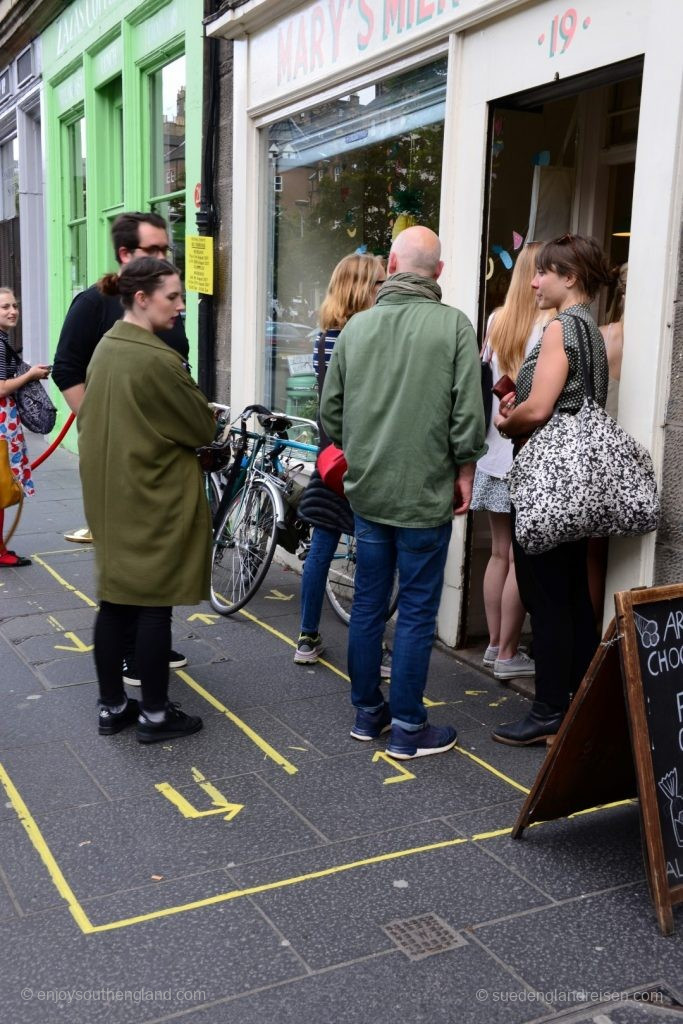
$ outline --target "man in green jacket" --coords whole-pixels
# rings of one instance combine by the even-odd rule
[[[354,602],[349,633],[349,667],[356,718],[350,736],[366,742],[392,729],[386,752],[399,760],[443,752],[455,746],[456,729],[429,725],[423,700],[453,516],[466,513],[470,505],[475,462],[486,450],[478,350],[473,326],[463,313],[442,303],[438,281],[442,268],[439,238],[427,228],[416,226],[404,230],[393,243],[388,263],[389,278],[380,290],[376,306],[353,317],[338,337],[326,377],[321,404],[322,425],[330,438],[344,449],[348,468],[343,484],[355,516],[357,555]],[[396,569],[400,583],[397,626],[394,639],[390,705],[384,700],[379,684],[385,614]]]

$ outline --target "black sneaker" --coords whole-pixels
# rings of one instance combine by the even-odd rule
[[[135,699],[129,698],[125,709],[119,713],[112,712],[111,709],[103,705],[100,706],[98,731],[100,735],[113,735],[119,732],[136,721],[140,712],[139,704]]]
[[[128,662],[124,657],[123,664],[123,682],[133,686],[141,686],[141,680],[133,664]],[[182,653],[171,650],[169,656],[169,668],[174,669],[185,667],[188,663],[187,659]]]
[[[156,723],[149,720],[141,708],[137,728],[137,740],[142,743],[152,743],[186,736],[199,731],[203,725],[202,719],[197,716],[191,716],[182,712],[178,704],[167,702],[164,719],[160,722]]]

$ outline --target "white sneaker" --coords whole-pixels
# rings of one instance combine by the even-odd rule
[[[498,679],[510,679],[535,675],[535,662],[526,654],[519,650],[512,658],[503,660],[496,657],[494,664],[494,676]]]
[[[482,661],[484,666],[491,668],[498,657],[499,649],[499,645],[489,645],[484,653]]]

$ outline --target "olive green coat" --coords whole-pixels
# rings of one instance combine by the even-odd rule
[[[179,354],[150,332],[119,320],[99,342],[87,370],[85,396],[77,416],[81,477],[86,518],[94,539],[99,598],[113,603],[149,606],[193,605],[209,596],[211,536],[210,516],[195,448],[211,442],[216,426],[206,400],[188,372]]]

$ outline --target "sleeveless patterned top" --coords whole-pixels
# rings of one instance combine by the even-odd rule
[[[608,381],[608,365],[604,341],[587,304],[576,304],[561,312],[555,319],[561,321],[563,332],[563,342],[569,365],[567,380],[557,401],[558,412],[577,413],[583,404],[585,392],[580,360],[579,347],[581,330],[571,316],[580,317],[587,325],[591,344],[588,356],[588,365],[592,370],[595,401],[604,408],[606,402]],[[517,379],[517,405],[528,399],[542,343],[542,337],[529,354],[519,371]],[[585,332],[583,332],[583,343],[585,347]]]

